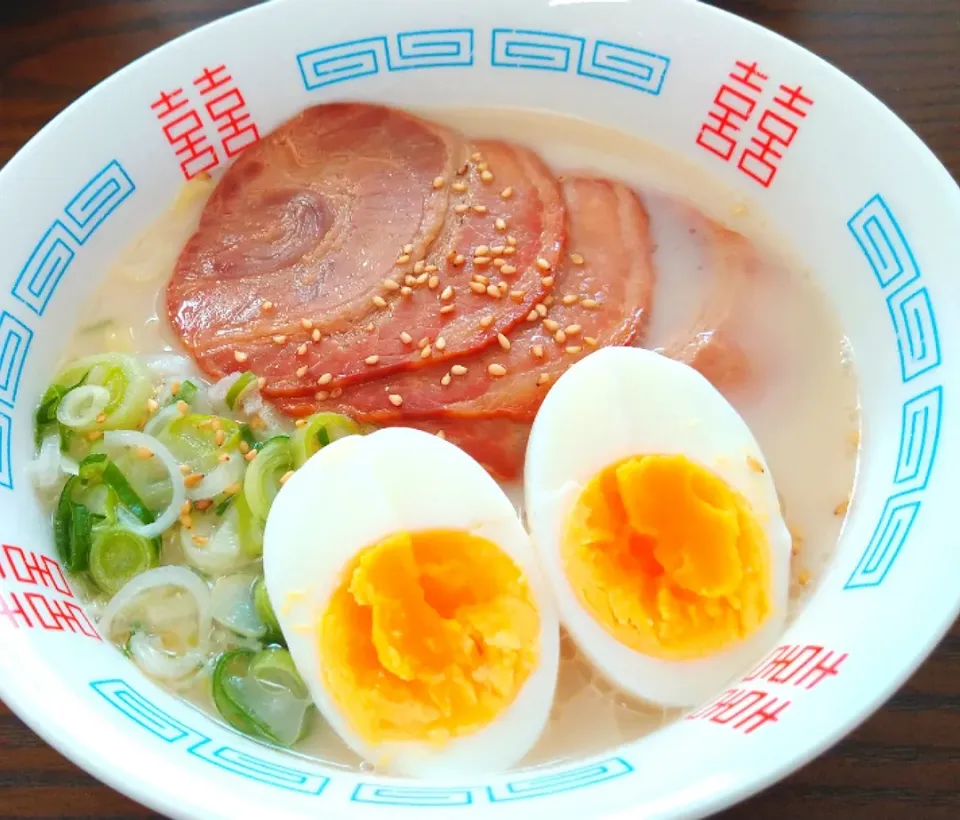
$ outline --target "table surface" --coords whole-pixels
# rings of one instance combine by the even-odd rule
[[[934,820],[960,817],[960,621],[938,649],[891,702],[844,741],[793,776],[746,803],[721,815],[726,820],[774,816],[785,818],[830,817]],[[960,1],[948,0],[716,0],[720,5],[796,40],[841,68],[876,94],[916,130],[958,179],[960,166]],[[231,0],[0,0],[0,167],[50,119],[82,93],[136,57],[205,22],[255,3]],[[95,818],[152,817],[152,813],[98,783],[47,746],[0,704],[0,817]]]

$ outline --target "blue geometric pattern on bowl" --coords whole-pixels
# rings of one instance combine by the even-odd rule
[[[42,316],[59,283],[76,256],[76,252],[97,230],[100,226],[135,190],[135,185],[120,163],[113,160],[94,176],[70,201],[59,218],[52,223],[37,244],[22,269],[12,289],[12,295],[39,316]]]
[[[33,332],[28,326],[5,311],[0,311],[0,403],[12,408],[15,406],[19,385],[26,359],[33,336]]]
[[[0,411],[0,487],[11,490],[14,488],[12,463],[11,460],[11,450],[12,422],[11,417],[2,411]]]
[[[590,43],[582,37],[543,31],[498,28],[492,31],[491,66],[567,72],[573,68],[578,75],[622,85],[654,95],[660,95],[670,62],[669,58],[647,51],[604,40],[597,40]]]
[[[109,704],[141,727],[166,743],[183,747],[188,753],[221,769],[264,784],[308,795],[320,795],[331,782],[329,777],[274,763],[213,741],[210,737],[176,719],[153,704],[128,682],[121,679],[91,681],[90,686]],[[396,806],[445,807],[469,805],[479,800],[499,802],[539,798],[596,785],[633,772],[633,767],[620,757],[613,758],[546,775],[528,774],[497,786],[453,787],[430,787],[360,783],[350,796],[353,802]]]
[[[495,67],[518,68],[574,73],[580,76],[621,85],[657,96],[661,92],[670,62],[669,57],[607,40],[594,40],[552,32],[496,28],[491,31],[490,65]],[[426,68],[468,67],[474,64],[475,31],[467,28],[408,31],[389,36],[383,35],[331,44],[299,53],[296,58],[305,89],[309,91],[354,79],[376,75],[384,69],[389,72]]]
[[[940,343],[933,306],[914,253],[892,211],[880,194],[875,194],[848,222],[848,227],[864,255],[885,297],[898,349],[901,379],[905,385],[935,370],[941,363]],[[875,587],[881,584],[904,546],[922,506],[922,495],[930,479],[939,445],[944,396],[941,384],[926,387],[905,401],[902,412],[898,457],[888,497],[872,535],[845,588]]]
[[[292,767],[278,765],[230,747],[216,743],[203,733],[182,723],[151,703],[126,681],[119,679],[93,681],[89,685],[109,704],[155,736],[169,744],[183,746],[188,753],[217,767],[248,779],[287,790],[310,795],[320,795],[329,782],[329,778]]]
[[[438,30],[402,32],[389,39],[385,35],[349,41],[310,50],[296,55],[304,85],[307,91],[362,77],[376,75],[383,67],[392,72],[414,69],[464,67],[473,65],[474,33],[472,29],[436,29]]]

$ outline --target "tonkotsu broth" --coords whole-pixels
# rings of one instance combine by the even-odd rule
[[[424,111],[424,115],[474,135],[509,139],[535,147],[556,170],[590,170],[635,184],[650,214],[658,278],[647,346],[660,347],[686,326],[709,286],[711,271],[703,258],[704,215],[749,238],[761,255],[761,276],[754,277],[736,311],[731,335],[750,361],[752,377],[725,395],[748,422],[771,467],[794,538],[791,598],[793,611],[815,584],[838,539],[855,479],[859,438],[857,386],[850,351],[836,318],[798,260],[757,210],[680,158],[633,137],[570,118],[504,110]],[[175,203],[146,232],[123,251],[86,307],[66,351],[69,358],[108,351],[142,353],[181,352],[166,321],[164,290],[178,252],[192,232],[216,180],[195,180],[187,185]],[[593,753],[641,737],[676,717],[678,713],[650,708],[618,693],[595,673],[564,634],[559,682],[550,723],[523,765],[540,765]],[[295,750],[341,768],[370,769],[315,717],[314,730]],[[205,685],[180,693],[215,715]],[[522,494],[517,486],[506,487],[522,508]]]

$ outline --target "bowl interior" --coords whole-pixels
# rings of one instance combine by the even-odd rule
[[[104,781],[173,816],[231,817],[266,809],[279,818],[320,811],[331,817],[380,817],[399,806],[518,815],[534,807],[564,816],[637,811],[648,817],[716,809],[767,784],[834,741],[880,704],[927,653],[958,612],[960,556],[948,525],[960,445],[947,392],[957,377],[958,282],[960,197],[953,181],[916,137],[874,98],[824,63],[780,38],[722,12],[684,0],[569,4],[489,0],[481,7],[433,2],[280,0],[228,18],[169,44],[108,80],[55,120],[0,173],[0,613],[4,639],[0,694],[34,729]],[[800,256],[840,316],[857,358],[864,433],[856,492],[839,545],[806,608],[759,664],[686,718],[634,744],[548,768],[456,783],[411,782],[345,772],[277,752],[235,734],[156,687],[99,637],[55,560],[49,524],[22,472],[32,455],[32,415],[77,313],[118,251],[162,212],[189,175],[222,167],[252,141],[307,105],[338,99],[372,100],[400,106],[442,108],[482,105],[538,109],[582,118],[643,137],[681,157],[731,193],[722,221],[749,232],[752,218],[768,220]]]

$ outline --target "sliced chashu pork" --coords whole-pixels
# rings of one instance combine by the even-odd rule
[[[480,353],[464,359],[346,388],[341,397],[323,402],[281,402],[281,409],[299,415],[318,409],[335,409],[366,422],[383,424],[414,419],[479,419],[495,417],[530,423],[548,388],[568,367],[596,347],[640,342],[650,305],[654,277],[647,215],[635,193],[627,186],[605,179],[580,176],[567,179],[562,186],[569,222],[569,251],[546,301],[528,312],[520,326]],[[478,447],[463,447],[484,462]],[[464,436],[451,433],[450,438],[463,445]],[[482,445],[485,435],[469,437]]]
[[[452,190],[444,228],[424,261],[416,262],[402,253],[397,269],[403,274],[399,290],[393,281],[385,282],[375,298],[378,309],[364,320],[312,343],[307,330],[291,337],[262,374],[268,379],[263,393],[269,397],[300,396],[333,391],[348,384],[382,378],[394,372],[417,369],[476,352],[516,326],[550,288],[566,237],[566,216],[559,184],[537,154],[521,146],[499,141],[476,141],[470,145],[470,160],[444,185]]]
[[[452,179],[467,155],[466,143],[457,132],[393,109],[367,104],[338,103],[310,107],[246,150],[225,174],[206,205],[198,229],[182,251],[166,293],[171,323],[202,368],[213,377],[248,368],[262,375],[306,323],[329,332],[361,320],[374,309],[371,301],[386,279],[402,279],[395,260],[406,245],[412,259],[421,259],[443,229],[452,190],[434,186],[435,178]]]

